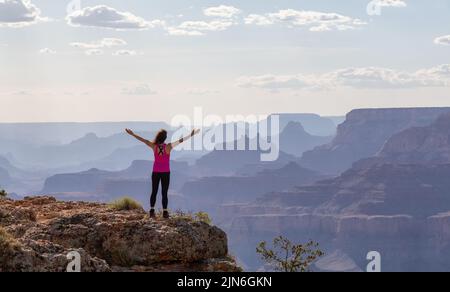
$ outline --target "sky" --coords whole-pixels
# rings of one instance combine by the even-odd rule
[[[450,1],[446,0],[248,0],[244,1],[168,0],[80,0],[0,0],[0,122],[125,121],[169,121],[176,115],[192,115],[195,107],[200,105],[205,113],[218,115],[288,113],[316,113],[322,115],[343,115],[355,108],[381,107],[450,106]]]

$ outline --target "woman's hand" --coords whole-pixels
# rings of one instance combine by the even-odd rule
[[[135,135],[133,131],[130,129],[126,129],[126,131],[129,135],[134,136]]]
[[[154,149],[155,144],[154,143],[139,136],[135,134],[132,130],[127,128],[126,130],[125,128],[126,133],[132,136],[138,140],[139,141],[145,144],[151,148]]]
[[[186,141],[190,139],[197,134],[200,133],[200,129],[193,129],[190,135],[182,138],[177,141],[174,142],[169,144],[170,149],[172,149],[176,147]]]

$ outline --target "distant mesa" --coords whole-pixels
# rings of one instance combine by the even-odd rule
[[[383,267],[383,271],[448,271],[449,248],[445,242],[450,242],[450,234],[447,227],[450,221],[450,181],[450,114],[448,109],[408,109],[404,110],[363,110],[352,113],[341,127],[334,144],[338,149],[320,149],[331,155],[337,155],[342,147],[348,153],[354,146],[345,144],[344,136],[361,142],[372,137],[380,138],[388,135],[385,129],[391,125],[390,133],[395,132],[383,142],[372,157],[360,160],[338,176],[289,190],[269,193],[248,204],[226,206],[222,207],[223,216],[234,217],[228,230],[232,239],[231,246],[241,252],[243,243],[257,237],[279,234],[289,234],[301,242],[310,238],[326,243],[322,246],[327,252],[327,256],[317,263],[316,269],[328,271],[349,271],[364,270],[367,263],[363,255],[367,255],[367,246],[384,254]],[[249,256],[246,261],[254,264]]]
[[[334,174],[338,174],[351,167],[353,163],[363,158],[367,158],[376,155],[391,136],[404,130],[413,127],[418,127],[430,125],[442,114],[450,112],[450,108],[406,108],[402,109],[366,109],[354,110],[348,114],[345,122],[338,127],[337,135],[330,144],[317,147],[313,150],[305,152],[303,156],[299,161],[302,166],[325,173]]]
[[[197,160],[196,166],[203,175],[216,175],[214,176],[232,175],[241,169],[250,165],[262,165],[265,167],[273,169],[284,165],[289,162],[293,161],[297,158],[281,151],[278,160],[271,162],[261,162],[261,155],[262,151],[229,151],[215,150]]]
[[[338,117],[332,118],[324,117],[314,114],[288,113],[277,113],[280,117],[280,131],[283,131],[287,125],[291,122],[299,123],[302,124],[306,132],[312,135],[317,136],[334,136],[336,132],[336,126],[335,122],[339,123],[343,119]]]
[[[315,136],[308,133],[307,132],[301,123],[290,121],[284,128],[280,136],[280,149],[285,152],[289,154],[301,157],[305,151],[311,150],[318,146],[326,144],[332,141],[333,136]]]
[[[148,205],[148,198],[151,187],[151,181],[150,179],[153,165],[153,161],[147,161],[133,161],[129,167],[123,170],[117,171],[107,171],[95,168],[80,172],[58,174],[51,176],[46,179],[42,190],[37,194],[50,194],[61,200],[67,201],[72,200],[98,201],[107,202],[125,195],[131,196],[146,206]],[[177,180],[172,183],[172,189],[177,190],[187,181],[189,173],[189,167],[187,163],[174,161],[172,164],[172,171]]]
[[[310,184],[325,177],[316,172],[303,168],[293,161],[280,168],[271,170],[266,169],[254,175],[244,176],[234,175],[236,176],[214,176],[201,178],[197,180],[187,182],[180,191],[186,198],[188,205],[186,207],[194,209],[201,208],[216,214],[218,206],[225,204],[234,204],[252,202],[263,194],[281,190],[287,190],[294,187]]]

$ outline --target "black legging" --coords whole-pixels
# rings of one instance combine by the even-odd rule
[[[152,192],[150,200],[150,204],[152,209],[155,207],[156,203],[157,195],[159,187],[160,182],[161,182],[162,188],[162,202],[163,208],[165,211],[168,207],[168,193],[170,182],[170,172],[168,173],[158,173],[154,172],[152,175]]]

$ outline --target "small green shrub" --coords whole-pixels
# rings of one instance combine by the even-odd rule
[[[209,215],[205,212],[199,212],[195,213],[191,212],[185,212],[179,209],[174,212],[174,217],[179,219],[183,219],[194,222],[194,221],[201,222],[211,225],[212,224],[212,220],[211,220]]]
[[[3,252],[10,250],[18,245],[17,241],[8,233],[6,231],[4,228],[0,227],[0,251],[5,251]]]
[[[129,248],[126,244],[122,242],[115,245],[111,248],[110,253],[110,260],[112,264],[125,267],[130,267],[136,264],[136,261],[130,253],[130,249]]]
[[[109,204],[110,208],[117,211],[124,211],[139,210],[143,210],[143,207],[135,200],[129,197],[125,197],[120,199],[119,199]]]
[[[289,239],[279,236],[273,240],[273,249],[269,249],[266,242],[261,242],[257,248],[257,252],[261,257],[265,263],[272,267],[275,271],[284,272],[308,272],[311,265],[317,260],[324,255],[324,252],[319,249],[319,244],[313,241],[311,241],[305,244],[294,244]]]
[[[20,244],[16,240],[15,238],[8,233],[6,231],[4,228],[0,227],[0,271],[15,271],[13,264],[14,260],[17,256],[21,248]]]
[[[196,220],[207,224],[210,225],[212,224],[212,221],[208,213],[204,212],[199,212],[195,214],[195,218]]]
[[[0,199],[5,198],[9,195],[8,194],[5,190],[0,190]]]

